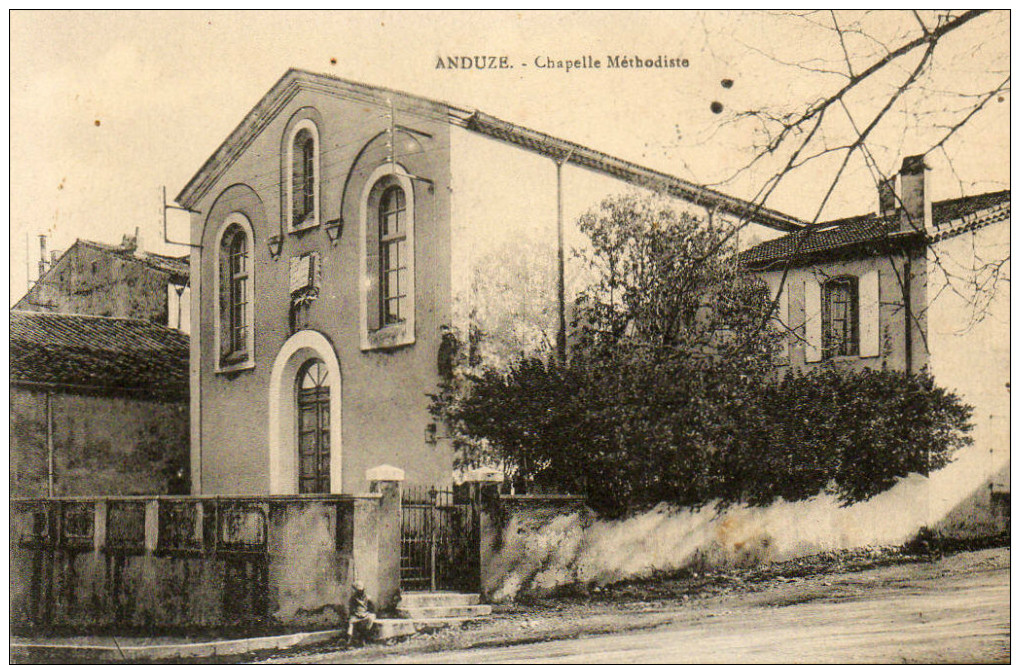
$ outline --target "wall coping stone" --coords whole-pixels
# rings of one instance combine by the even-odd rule
[[[402,469],[389,465],[380,465],[367,470],[365,475],[367,480],[371,482],[386,481],[391,481],[402,482],[405,478],[405,473]]]
[[[483,467],[465,472],[463,477],[465,482],[503,482],[505,478],[504,474],[497,469],[489,467]]]

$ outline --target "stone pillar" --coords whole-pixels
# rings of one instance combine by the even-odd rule
[[[145,551],[149,554],[154,553],[159,547],[159,500],[150,500],[145,502],[144,531]]]
[[[351,556],[351,568],[348,572],[348,588],[344,589],[344,601],[350,597],[350,582],[359,581],[365,585],[366,592],[373,599],[378,598],[378,538],[379,532],[377,523],[380,511],[381,496],[360,496],[355,498],[353,505]]]
[[[390,611],[395,609],[400,597],[401,509],[401,486],[404,479],[404,471],[393,466],[383,465],[367,470],[366,477],[370,484],[370,492],[381,496],[377,508],[376,527],[377,531],[376,590],[375,598],[379,610]]]
[[[474,511],[478,517],[479,549],[479,588],[484,599],[492,583],[498,580],[498,573],[494,569],[495,556],[502,547],[503,530],[505,526],[500,501],[500,487],[504,480],[503,474],[497,470],[489,468],[474,469],[465,474],[465,483],[469,485],[471,500],[474,506]]]

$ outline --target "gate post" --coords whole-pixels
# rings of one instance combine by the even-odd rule
[[[483,597],[487,594],[489,581],[494,578],[493,561],[502,544],[503,519],[500,503],[500,487],[504,480],[504,476],[499,470],[488,468],[480,468],[465,473],[465,483],[469,485],[473,511],[478,521],[479,571],[479,588]]]
[[[370,484],[370,493],[381,495],[377,517],[377,539],[378,553],[376,601],[380,609],[389,611],[394,609],[399,601],[400,591],[401,523],[401,485],[404,479],[404,470],[388,465],[381,465],[366,471],[366,478]]]

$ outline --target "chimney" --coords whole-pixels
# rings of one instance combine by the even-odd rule
[[[878,209],[880,216],[885,217],[895,212],[897,208],[898,198],[896,189],[897,181],[896,176],[894,175],[889,178],[880,181],[878,187]]]
[[[48,270],[47,251],[46,247],[47,237],[45,234],[41,234],[37,237],[39,238],[40,252],[38,264],[38,276],[40,280]]]
[[[932,208],[928,184],[928,174],[929,168],[924,161],[924,155],[915,155],[904,158],[900,172],[900,185],[902,205],[900,217],[900,231],[923,230],[932,226]]]

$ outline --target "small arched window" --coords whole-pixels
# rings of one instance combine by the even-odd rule
[[[823,357],[827,358],[858,355],[859,346],[858,297],[858,281],[855,277],[843,276],[830,279],[823,284],[822,291],[822,344]]]
[[[216,333],[219,345],[219,368],[224,369],[234,369],[251,366],[253,360],[252,347],[253,320],[252,315],[253,283],[252,240],[250,226],[246,217],[238,213],[234,213],[227,217],[218,245],[217,279],[218,301]]]
[[[318,173],[319,169],[318,154],[318,133],[314,123],[306,118],[295,125],[291,139],[287,146],[288,155],[287,188],[287,207],[290,217],[290,227],[295,231],[318,224]]]

